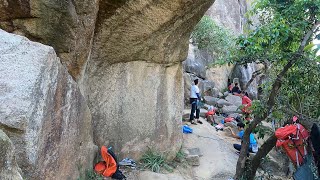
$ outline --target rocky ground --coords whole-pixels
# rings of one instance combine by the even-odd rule
[[[137,180],[206,180],[212,180],[227,179],[232,177],[235,172],[237,160],[238,155],[235,154],[235,150],[233,150],[232,144],[238,141],[226,135],[229,133],[221,131],[217,132],[213,126],[212,126],[201,117],[203,124],[193,125],[189,126],[193,129],[193,134],[184,134],[183,136],[184,142],[182,148],[183,151],[191,156],[198,156],[197,158],[189,160],[189,164],[199,164],[196,166],[188,165],[181,163],[176,168],[173,173],[164,174],[149,172],[151,171],[137,171],[127,172],[128,176],[128,179]]]
[[[218,97],[204,96],[205,103],[200,112],[200,119],[204,124],[191,125],[188,121],[190,113],[190,109],[185,109],[183,113],[183,119],[185,120],[182,125],[187,125],[193,129],[193,133],[189,134],[183,134],[183,140],[182,151],[187,155],[185,163],[179,163],[172,173],[163,174],[146,171],[124,171],[130,180],[213,180],[226,180],[233,177],[235,173],[238,156],[233,148],[233,143],[241,143],[240,140],[233,138],[229,130],[217,131],[214,126],[206,121],[205,116],[206,110],[208,106],[213,106],[221,114],[217,115],[214,115],[216,125],[224,118],[222,114],[226,116],[241,116],[239,108],[241,101],[240,97],[226,93],[222,96],[221,93]],[[272,150],[267,161],[263,163],[257,174],[258,179],[287,179],[284,172],[287,170],[288,163],[279,150]],[[225,123],[225,126],[230,126],[237,134],[236,122],[231,123]],[[259,144],[262,145],[264,140],[258,139]]]

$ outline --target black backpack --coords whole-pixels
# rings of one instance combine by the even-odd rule
[[[121,180],[125,180],[126,179],[126,175],[125,177],[122,172],[119,170],[119,166],[117,158],[113,151],[109,148],[108,151],[109,154],[113,157],[116,162],[117,166],[117,170],[116,171],[112,176],[113,179]]]
[[[320,129],[316,123],[314,123],[311,129],[310,137],[312,144],[313,147],[315,151],[314,155],[315,161],[316,164],[318,168],[318,173],[320,177]]]

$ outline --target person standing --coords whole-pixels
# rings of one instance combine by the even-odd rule
[[[190,95],[191,112],[190,116],[190,120],[192,124],[196,124],[195,120],[194,119],[194,114],[196,111],[196,115],[195,119],[196,119],[198,123],[202,124],[203,123],[199,120],[200,112],[200,107],[199,109],[198,104],[201,99],[200,95],[200,91],[198,87],[199,80],[197,79],[194,80],[194,85],[191,86]]]

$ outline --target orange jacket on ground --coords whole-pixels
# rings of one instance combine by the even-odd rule
[[[115,159],[108,153],[108,149],[104,146],[102,146],[101,149],[101,155],[104,161],[102,161],[96,164],[95,167],[95,171],[99,174],[101,174],[106,177],[110,177],[115,173],[117,169],[117,165]]]

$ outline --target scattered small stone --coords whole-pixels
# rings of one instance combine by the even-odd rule
[[[186,158],[187,163],[192,166],[199,166],[200,165],[199,156],[197,155],[188,155]]]
[[[189,148],[191,149],[186,149],[188,150],[190,155],[198,155],[199,157],[203,156],[203,155],[200,150],[199,148]]]

